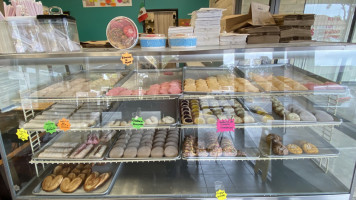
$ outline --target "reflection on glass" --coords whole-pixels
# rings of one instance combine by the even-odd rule
[[[312,29],[312,39],[317,41],[340,42],[345,42],[347,41],[353,15],[354,11],[354,5],[355,1],[350,1],[350,3],[341,3],[338,1],[327,1],[330,3],[325,3],[325,1],[319,0],[307,0],[305,6],[304,14],[316,14],[314,25]]]

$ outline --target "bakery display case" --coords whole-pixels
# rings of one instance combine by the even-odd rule
[[[40,54],[0,54],[1,81],[6,87],[2,93],[1,115],[14,115],[11,125],[7,120],[1,123],[0,149],[7,185],[14,199],[86,199],[90,198],[111,199],[215,199],[218,191],[224,190],[228,199],[347,199],[352,198],[354,183],[356,138],[352,130],[356,125],[354,120],[348,116],[355,111],[354,86],[352,77],[345,82],[342,77],[354,72],[356,45],[345,43],[306,43],[272,44],[237,46],[210,46],[191,49],[173,49],[153,50],[135,49],[124,51],[104,49],[85,49],[81,52]],[[128,66],[121,63],[122,56],[128,57],[131,53],[133,60]]]

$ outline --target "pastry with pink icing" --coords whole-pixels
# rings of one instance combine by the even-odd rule
[[[128,96],[132,95],[132,90],[125,90],[123,91],[122,91],[118,94],[121,96]]]
[[[132,90],[132,95],[140,95],[138,96],[145,95],[146,94],[146,90]]]

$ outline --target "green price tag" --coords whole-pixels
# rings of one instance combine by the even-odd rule
[[[55,123],[52,121],[47,121],[44,125],[44,127],[45,131],[51,133],[52,135],[55,131],[56,132],[57,127]]]
[[[132,122],[131,123],[133,127],[133,128],[138,129],[142,128],[144,126],[144,122],[142,118],[143,117],[137,117],[137,116],[134,118],[132,118]]]

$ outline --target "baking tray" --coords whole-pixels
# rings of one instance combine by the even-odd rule
[[[175,123],[171,124],[144,125],[144,127],[152,127],[156,128],[165,127],[172,127],[178,125],[178,117],[179,115],[177,109],[178,108],[176,99],[171,100],[156,100],[134,101],[130,101],[116,102],[120,105],[114,105],[112,109],[105,113],[105,116],[103,116],[103,126],[107,125],[109,122],[118,120],[120,121],[124,121],[128,122],[133,118],[139,113],[138,115],[145,119],[151,116],[155,116],[159,120],[166,116],[170,116],[175,119]],[[126,126],[115,126],[110,128],[134,128],[130,125]],[[109,128],[111,127],[106,127]]]
[[[227,134],[232,140],[236,149],[245,152],[247,156],[245,157],[227,157],[223,156],[217,157],[185,157],[182,152],[182,158],[183,160],[192,161],[201,161],[222,160],[255,160],[259,158],[259,150],[255,143],[253,141],[248,134],[245,134],[243,129],[236,129],[235,132],[228,132],[216,133],[220,135],[219,136],[218,140],[221,140],[221,136],[225,134],[226,135]],[[187,135],[192,135],[196,136],[202,134],[213,131],[213,132],[218,130],[214,129],[204,129],[201,128],[197,129],[182,129],[181,144],[182,149],[183,147],[184,141],[184,137]]]
[[[42,181],[36,186],[32,192],[33,195],[50,196],[67,196],[98,195],[105,195],[109,193],[110,193],[117,178],[118,174],[118,172],[119,164],[111,163],[110,164],[106,164],[102,166],[95,165],[92,167],[92,171],[96,171],[100,173],[109,172],[111,172],[111,175],[104,185],[93,191],[89,192],[84,191],[83,186],[83,185],[78,188],[77,190],[72,193],[66,193],[62,192],[59,188],[52,192],[47,192],[43,190],[41,186],[42,182]],[[50,168],[52,169],[47,173],[45,177],[51,174],[54,168]]]
[[[43,97],[33,96],[34,93],[38,91],[46,88],[54,84],[56,84],[65,81],[72,81],[76,79],[83,78],[89,80],[96,80],[108,73],[111,74],[117,73],[121,73],[122,77],[121,78],[118,82],[123,79],[129,74],[129,70],[117,70],[113,71],[107,71],[103,72],[93,71],[95,72],[89,71],[82,71],[78,73],[73,74],[64,76],[57,76],[60,78],[57,78],[50,84],[43,85],[38,87],[31,90],[30,89],[30,94],[29,98],[33,99],[44,100],[49,100],[54,99],[52,100],[65,99],[69,99],[67,98],[74,99],[79,99],[84,98],[82,99],[89,98],[84,95],[82,96],[73,96],[67,97],[59,96],[47,97]],[[101,91],[99,91],[101,94],[107,90],[111,89],[113,87],[106,86],[102,86],[102,87]],[[94,97],[92,98],[97,98],[101,96],[100,94],[98,97]],[[89,87],[92,85],[88,83]],[[83,93],[89,92],[87,90],[86,92],[82,92]],[[79,90],[78,93],[82,93]],[[114,85],[117,84],[116,82]]]
[[[110,159],[109,154],[111,150],[114,146],[116,142],[117,141],[113,142],[109,150],[106,154],[105,159],[106,160],[113,162],[151,162],[170,161],[175,161],[181,159],[181,155],[182,143],[181,137],[182,133],[182,129],[176,129],[179,133],[178,148],[178,156],[176,157],[169,157],[155,158],[151,157],[145,158],[137,158],[139,157],[133,158],[111,158]],[[171,128],[174,129],[176,128]],[[144,130],[146,129],[141,129]],[[124,131],[123,129],[122,131]]]
[[[107,147],[106,151],[104,152],[102,157],[101,158],[91,159],[87,158],[89,155],[91,151],[82,159],[61,158],[38,158],[38,155],[53,144],[55,142],[78,142],[79,144],[74,149],[74,150],[80,145],[84,143],[87,139],[87,135],[91,133],[92,132],[82,132],[69,131],[65,132],[58,132],[56,136],[45,145],[43,146],[41,150],[32,155],[32,159],[36,161],[61,161],[61,163],[65,163],[65,161],[72,163],[76,161],[91,163],[99,160],[103,160],[107,152],[109,151],[110,147],[117,137],[116,131],[110,141],[106,143]],[[95,145],[92,149],[92,151],[95,147]],[[103,143],[98,143],[101,144]]]
[[[272,95],[275,93],[294,94],[302,93],[305,94],[343,94],[346,92],[346,88],[337,90],[320,90],[286,91],[266,91],[257,84],[250,78],[249,74],[250,72],[260,74],[268,75],[272,74],[275,76],[284,76],[292,79],[299,82],[299,83],[304,84],[310,82],[316,83],[320,84],[329,81],[329,82],[334,82],[325,78],[292,65],[288,64],[272,64],[270,65],[266,65],[252,66],[254,67],[248,66],[235,66],[235,70],[238,75],[249,80],[262,91],[270,93]]]
[[[308,154],[304,153],[297,155],[298,154],[279,155],[275,155],[271,152],[271,148],[267,145],[266,138],[267,134],[262,134],[260,138],[260,149],[262,157],[275,158],[297,159],[305,158],[309,158],[332,157],[337,157],[340,152],[333,146],[323,138],[317,133],[310,128],[305,127],[303,132],[301,128],[292,128],[286,129],[286,133],[281,132],[281,130],[277,131],[275,130],[270,132],[280,135],[283,139],[283,144],[286,145],[293,143],[295,144],[296,142],[301,140],[309,142],[315,145],[319,150],[319,154]]]
[[[180,109],[177,109],[177,113],[179,113],[179,118],[178,118],[180,126],[183,128],[207,128],[216,127],[216,124],[183,124],[181,120],[182,117],[181,114],[180,100],[177,107]],[[246,127],[255,126],[259,125],[259,124],[255,117],[251,111],[245,107],[244,106],[245,111],[247,111],[255,120],[255,122],[253,123],[235,123],[235,127]],[[195,99],[198,100],[200,104],[200,100],[199,99]],[[191,99],[189,100],[194,100],[192,99]],[[210,110],[210,107],[209,108]]]
[[[238,75],[240,74],[235,73],[235,72],[234,68],[213,67],[185,67],[184,66],[183,71],[182,90],[185,95],[196,95],[200,96],[207,95],[244,95],[248,96],[250,94],[255,95],[259,93],[259,92],[255,93],[251,92],[233,92],[228,91],[210,92],[185,92],[184,89],[184,80],[185,80],[189,78],[197,80],[200,79],[205,79],[210,76],[224,75],[231,74],[235,75],[237,77],[243,77]],[[256,86],[256,83],[252,85]]]
[[[249,110],[252,114],[256,121],[258,120],[258,123],[264,125],[264,126],[269,125],[284,125],[288,126],[288,125],[292,126],[294,125],[298,126],[303,125],[339,125],[342,123],[342,119],[341,119],[330,113],[327,114],[330,114],[334,119],[334,121],[330,122],[325,122],[303,121],[298,121],[286,120],[281,117],[275,113],[272,109],[272,103],[270,99],[268,98],[252,98],[253,102],[248,101],[250,100],[244,101],[243,98],[238,98],[238,100],[245,108],[245,109]],[[313,104],[308,100],[304,97],[296,97],[285,96],[276,98],[283,104],[285,108],[290,104],[298,105],[308,110],[314,109],[314,104]],[[268,121],[267,123],[263,122],[262,121],[262,115],[259,115],[251,111],[250,108],[253,106],[259,106],[263,108],[269,115],[273,116],[275,120]]]
[[[140,88],[144,90],[148,90],[150,86],[156,84],[160,84],[164,82],[168,82],[174,80],[182,80],[182,69],[155,69],[153,70],[138,70],[132,71],[125,77],[118,82],[114,87],[121,87],[132,90],[136,90]],[[138,96],[140,95],[118,96],[108,96],[104,95],[105,97],[110,98],[129,98],[136,97],[153,98],[157,98],[169,96],[171,98],[177,98],[182,94],[159,94],[157,95],[144,95]],[[165,73],[170,73],[166,76]]]

